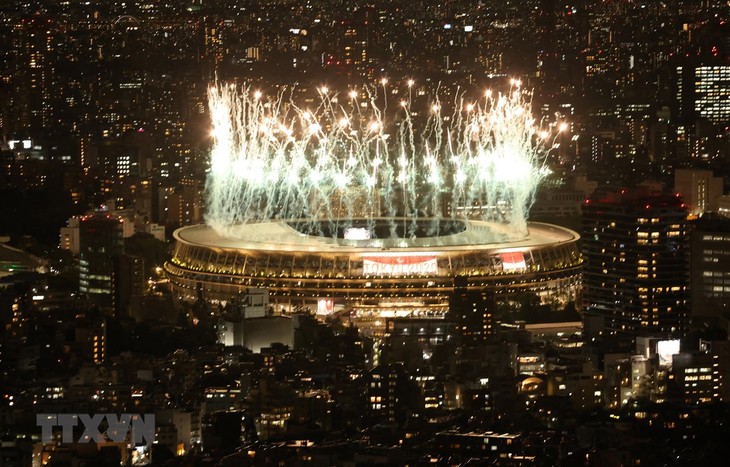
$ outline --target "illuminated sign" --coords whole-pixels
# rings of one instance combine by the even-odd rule
[[[501,253],[500,258],[502,262],[503,271],[512,271],[517,270],[526,269],[526,263],[522,252],[511,252],[507,253]]]
[[[672,340],[661,340],[657,342],[656,347],[656,352],[658,356],[659,360],[659,365],[665,367],[671,367],[673,362],[673,355],[680,353],[680,339],[674,339]]]
[[[436,258],[432,256],[372,256],[363,258],[363,272],[367,275],[375,275],[379,276],[386,275],[423,275],[436,274],[438,270]]]

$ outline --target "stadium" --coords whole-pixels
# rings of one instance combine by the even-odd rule
[[[412,107],[412,81],[406,83],[399,106],[387,106],[388,90],[368,87],[339,95],[323,86],[311,100],[300,105],[280,93],[269,97],[252,88],[223,85],[209,89],[213,144],[206,188],[206,224],[177,229],[175,253],[164,268],[178,298],[226,302],[251,288],[266,288],[276,313],[306,307],[324,315],[349,310],[356,316],[439,316],[447,310],[456,278],[466,277],[469,288],[504,297],[521,292],[535,293],[545,302],[559,303],[577,299],[581,275],[577,233],[558,226],[526,221],[537,185],[550,173],[544,161],[567,124],[559,121],[543,126],[531,115],[531,94],[519,89],[519,80],[512,80],[507,92],[452,96],[446,106],[435,95],[429,105]]]
[[[439,315],[446,311],[449,297],[454,290],[454,277],[467,276],[469,287],[497,294],[512,294],[527,291],[537,294],[545,301],[563,302],[576,299],[579,289],[581,260],[577,243],[580,235],[570,230],[550,224],[530,222],[526,236],[516,239],[505,239],[499,223],[475,220],[421,220],[407,239],[402,236],[377,238],[378,232],[391,227],[393,219],[361,226],[351,222],[341,229],[325,222],[313,232],[311,223],[278,220],[234,226],[236,236],[223,236],[207,225],[183,227],[174,233],[176,244],[173,259],[164,266],[176,295],[181,298],[226,301],[252,287],[267,287],[275,310],[287,311],[302,305],[325,315],[342,310],[371,311],[380,316],[410,315],[414,312]]]

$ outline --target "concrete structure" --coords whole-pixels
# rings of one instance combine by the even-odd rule
[[[297,323],[296,319],[286,316],[272,316],[248,319],[225,319],[219,327],[218,342],[227,346],[240,346],[245,347],[257,353],[261,352],[262,348],[268,347],[275,343],[283,344],[291,348],[294,348],[294,334]]]
[[[687,329],[689,278],[687,265],[689,260],[689,227],[686,208],[680,196],[651,194],[641,190],[597,193],[586,202],[583,216],[584,300],[583,309],[586,314],[604,317],[606,333],[631,338],[641,334],[664,337],[683,335]]]
[[[717,317],[730,310],[730,219],[720,216],[705,215],[696,222],[690,240],[691,255],[690,268],[691,300],[692,315],[697,316],[706,316]]]
[[[502,243],[504,225],[479,221],[452,221],[458,227],[454,233],[410,238],[388,238],[353,240],[304,234],[296,229],[292,222],[274,221],[237,226],[233,238],[222,237],[211,228],[203,225],[182,228],[175,232],[176,246],[172,260],[164,266],[175,292],[180,298],[195,299],[199,296],[214,300],[228,300],[250,287],[264,287],[270,290],[272,306],[279,312],[303,305],[327,314],[348,307],[367,313],[387,311],[389,316],[401,316],[400,310],[420,310],[424,313],[445,314],[454,288],[454,276],[467,276],[469,287],[491,293],[512,293],[529,291],[555,302],[576,300],[580,290],[581,260],[577,245],[579,235],[571,230],[549,224],[529,223],[526,237]]]
[[[110,308],[114,306],[115,276],[115,260],[123,254],[124,247],[123,240],[123,219],[103,213],[99,213],[94,215],[81,217],[79,226],[80,246],[80,292],[87,295],[99,305]]]
[[[717,125],[727,124],[730,120],[730,108],[727,104],[727,96],[730,91],[730,65],[716,64],[718,65],[680,66],[676,67],[677,79],[677,98],[680,116],[706,120]]]
[[[60,237],[59,248],[70,251],[73,256],[78,256],[80,252],[79,227],[79,217],[76,216],[69,219],[66,227],[62,227],[60,230]]]
[[[682,195],[684,201],[688,206],[689,215],[700,215],[706,212],[718,210],[718,199],[723,193],[723,181],[721,177],[714,177],[713,172],[709,170],[691,169],[675,169],[675,191]]]

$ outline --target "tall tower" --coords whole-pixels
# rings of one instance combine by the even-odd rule
[[[729,103],[730,89],[730,65],[721,64],[699,65],[690,63],[681,65],[676,67],[676,84],[675,93],[677,113],[682,120],[688,123],[693,123],[698,119],[708,121],[716,125],[726,125],[730,120],[730,107]]]
[[[16,107],[13,117],[18,128],[38,130],[51,127],[52,109],[51,99],[53,94],[52,86],[55,78],[55,46],[53,25],[50,19],[40,15],[36,15],[32,17],[23,19],[13,27],[13,53],[15,73],[13,79],[14,83]]]
[[[619,192],[598,193],[586,202],[583,207],[584,309],[586,316],[601,316],[604,320],[605,331],[610,335],[628,337],[639,336],[674,337],[682,336],[687,329],[689,278],[689,232],[686,207],[679,196],[652,194],[640,190],[632,191],[623,190]]]
[[[81,218],[79,225],[80,261],[80,292],[84,293],[98,305],[110,309],[114,307],[114,302],[117,258],[123,253],[123,219],[101,213]]]
[[[718,317],[730,310],[730,219],[719,215],[706,214],[698,219],[691,234],[691,304],[693,316],[703,316]]]
[[[700,66],[695,68],[694,72],[695,78],[694,82],[695,86],[694,99],[694,111],[699,118],[706,119],[715,124],[720,125],[725,125],[730,123],[730,65],[719,65],[715,66]]]
[[[537,56],[539,71],[543,78],[554,80],[558,69],[558,65],[555,35],[557,16],[557,4],[556,0],[539,0],[538,5],[536,21],[536,37],[538,45]]]
[[[364,77],[373,78],[373,67],[377,59],[372,55],[376,49],[378,20],[379,21],[376,10],[372,7],[367,6],[358,9],[353,12],[352,21],[347,24],[344,31],[343,45],[344,49],[342,54],[345,64],[353,67],[357,74]]]

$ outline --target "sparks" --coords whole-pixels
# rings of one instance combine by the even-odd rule
[[[209,89],[213,142],[210,158],[211,169],[207,183],[207,223],[225,236],[237,224],[276,219],[309,219],[312,223],[395,217],[415,220],[420,216],[434,217],[475,218],[508,224],[517,236],[526,233],[526,218],[537,184],[549,173],[544,166],[546,152],[550,149],[549,130],[566,131],[567,124],[539,127],[532,115],[529,92],[517,89],[521,83],[514,81],[508,94],[486,92],[478,103],[461,95],[452,113],[440,104],[432,104],[430,116],[422,128],[416,128],[409,112],[389,112],[377,107],[378,89],[363,89],[361,96],[369,106],[337,104],[337,92],[325,87],[318,88],[319,100],[309,111],[284,97],[264,97],[261,92],[221,85]],[[353,101],[361,93],[351,90],[347,94]],[[412,102],[400,101],[401,107],[410,108]]]

